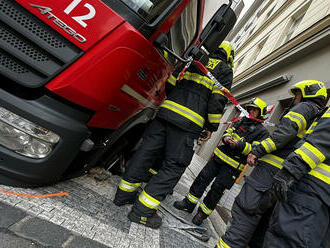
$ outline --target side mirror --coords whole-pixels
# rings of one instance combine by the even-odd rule
[[[224,4],[220,8],[213,16],[201,33],[200,38],[201,45],[203,45],[210,54],[215,51],[220,43],[222,42],[234,26],[236,22],[237,18],[235,12],[231,9],[229,5]]]

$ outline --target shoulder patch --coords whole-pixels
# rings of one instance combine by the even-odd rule
[[[206,68],[211,69],[213,70],[221,61],[221,60],[209,58],[208,65],[207,64]]]

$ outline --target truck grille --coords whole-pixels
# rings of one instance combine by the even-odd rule
[[[0,75],[4,76],[9,79],[23,86],[31,88],[37,88],[42,86],[82,55],[83,51],[67,40],[54,30],[33,15],[13,0],[0,0]]]

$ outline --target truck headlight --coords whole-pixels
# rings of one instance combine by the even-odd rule
[[[59,142],[60,137],[56,134],[25,119],[9,111],[2,107],[0,107],[0,145],[1,145],[17,153],[33,158],[43,158],[47,156],[52,150],[55,144]]]

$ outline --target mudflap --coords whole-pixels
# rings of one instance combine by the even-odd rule
[[[197,226],[193,224],[177,214],[172,211],[167,205],[163,203],[163,204],[160,205],[159,210],[162,213],[163,217],[163,226],[169,228],[176,228],[184,231],[188,233],[194,237],[204,242],[206,242],[210,239],[211,235],[211,233],[208,228],[202,225],[201,226]]]

